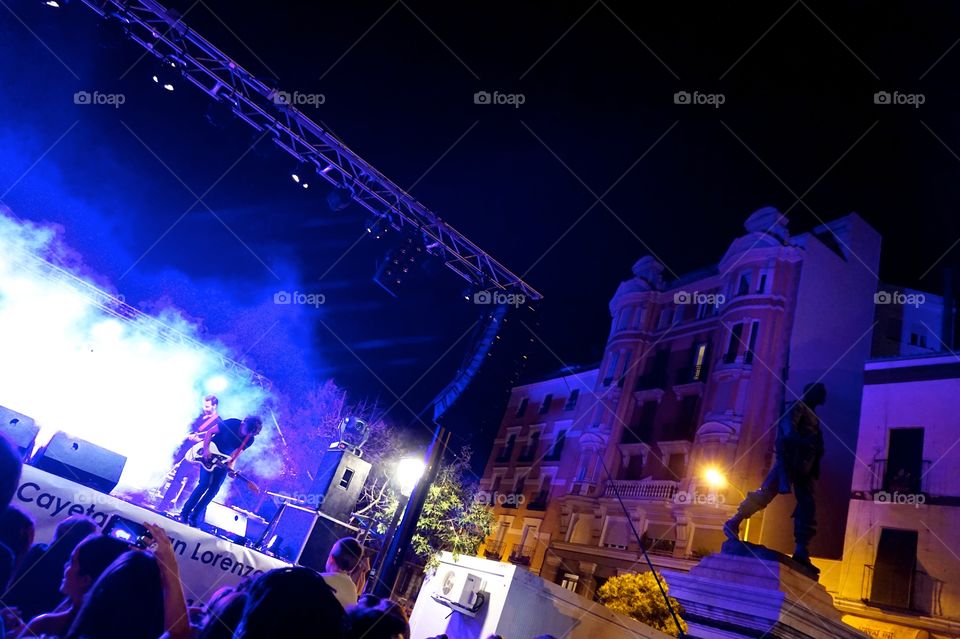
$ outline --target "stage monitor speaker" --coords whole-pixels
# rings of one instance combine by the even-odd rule
[[[348,450],[332,449],[325,452],[322,458],[309,494],[307,503],[316,504],[319,511],[336,520],[349,521],[359,499],[371,467],[370,463]]]
[[[356,538],[361,530],[344,522],[327,516],[323,512],[319,513],[297,563],[303,566],[309,567],[321,572],[326,572],[326,561],[333,545],[337,540],[347,537]]]
[[[0,406],[0,431],[13,445],[19,451],[21,459],[25,459],[31,454],[39,429],[32,418],[2,406]]]
[[[104,493],[109,493],[117,484],[126,462],[126,457],[81,439],[74,438],[62,432],[57,432],[32,460],[31,465],[50,473]]]

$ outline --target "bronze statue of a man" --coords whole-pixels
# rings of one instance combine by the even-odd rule
[[[814,489],[815,480],[819,477],[821,459],[824,453],[823,436],[815,409],[826,402],[826,388],[821,382],[805,386],[802,397],[791,404],[778,424],[775,462],[759,489],[749,493],[740,505],[736,514],[723,525],[724,534],[731,540],[739,540],[739,528],[742,522],[766,507],[777,495],[790,493],[792,488],[797,504],[793,512],[795,545],[793,560],[811,566],[808,548],[811,539],[816,531]]]

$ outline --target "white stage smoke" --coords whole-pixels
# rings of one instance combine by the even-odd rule
[[[212,344],[210,351],[159,337],[153,323],[121,320],[100,309],[80,288],[47,276],[36,266],[70,253],[54,230],[16,220],[8,211],[0,207],[0,404],[34,418],[41,427],[38,445],[44,444],[58,429],[128,457],[118,488],[119,492],[153,488],[170,467],[171,455],[183,439],[190,422],[196,417],[209,384],[219,385],[221,417],[238,417],[259,412],[268,398],[264,390],[250,381],[232,376],[221,365],[219,353],[228,356],[224,348]],[[264,431],[249,462],[254,461],[257,474],[269,477],[280,472],[278,457],[264,454],[274,436],[273,420],[264,413]],[[156,319],[176,331],[198,341],[196,329],[171,309]]]

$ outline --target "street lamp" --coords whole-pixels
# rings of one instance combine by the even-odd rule
[[[401,519],[406,513],[410,500],[411,495],[426,471],[426,464],[423,458],[410,456],[402,459],[398,462],[392,478],[401,494],[401,498],[398,502],[390,524],[383,538],[383,542],[379,551],[376,563],[371,572],[374,578],[368,581],[368,589],[375,594],[385,597],[391,596],[392,592],[393,580],[396,576],[396,569],[392,568],[391,564],[397,563],[398,552],[405,550],[405,544],[398,548],[397,539]],[[384,581],[385,576],[388,581]]]
[[[740,495],[741,499],[746,499],[745,495],[737,486],[730,484],[725,473],[716,466],[710,466],[703,469],[702,476],[707,485],[712,489],[716,491],[722,490],[728,487],[733,487],[736,492]],[[751,519],[747,518],[743,538],[745,542],[749,538],[750,520]]]
[[[398,463],[394,477],[402,495],[408,498],[424,473],[426,466],[423,458],[412,457],[408,457],[403,459]]]

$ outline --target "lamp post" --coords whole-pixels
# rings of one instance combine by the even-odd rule
[[[710,466],[703,470],[702,476],[707,485],[714,490],[721,490],[730,486],[740,495],[741,499],[746,499],[746,495],[736,486],[729,482],[725,473],[715,466]],[[750,523],[750,519],[747,517],[743,540],[747,541],[749,537]]]
[[[393,585],[397,578],[404,555],[416,530],[418,520],[431,485],[436,477],[445,451],[450,440],[450,434],[444,428],[437,426],[427,454],[419,481],[411,481],[412,488],[404,506],[397,505],[397,511],[394,515],[395,528],[384,537],[385,549],[381,549],[382,558],[378,558],[379,570],[373,571],[371,592],[380,597],[390,597],[393,593]],[[405,473],[414,470],[414,464],[406,464]],[[412,472],[405,479],[410,480]]]
[[[405,457],[399,461],[392,478],[398,489],[401,496],[387,530],[383,538],[383,543],[371,571],[368,590],[372,592],[376,592],[381,581],[381,577],[388,553],[388,547],[396,535],[398,525],[409,501],[410,496],[423,474],[425,469],[425,464],[422,459],[414,457]]]

